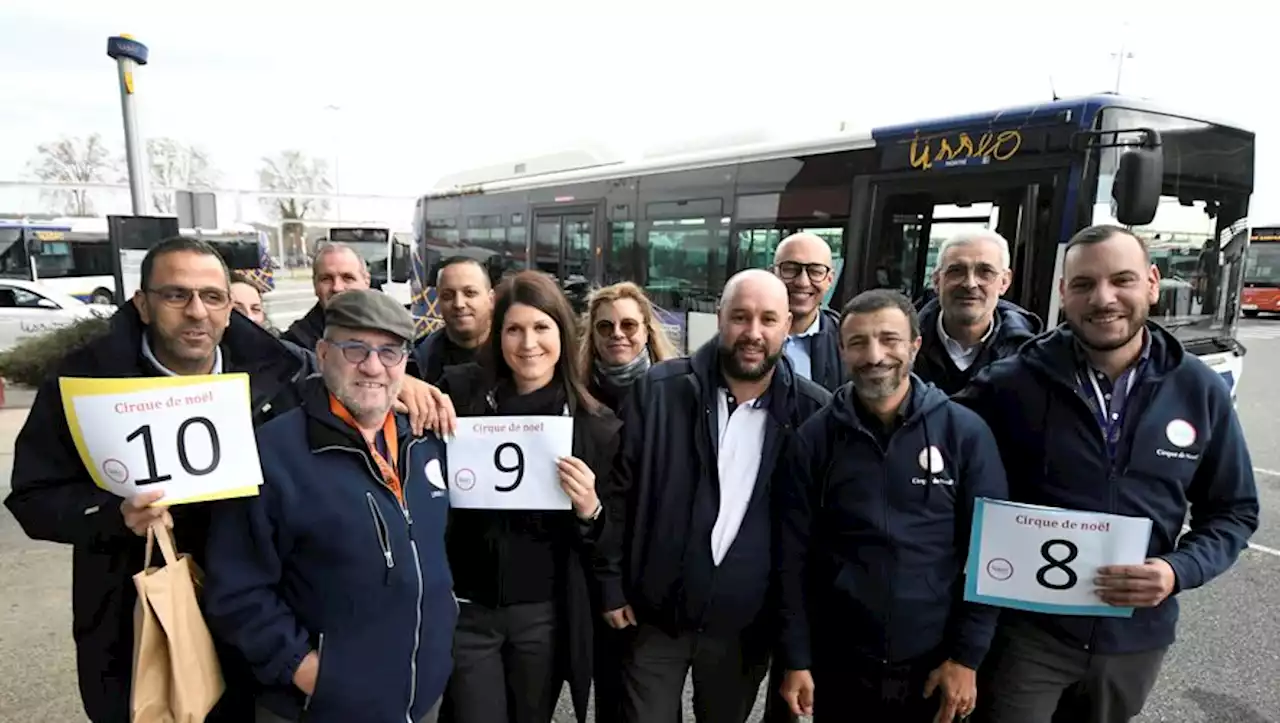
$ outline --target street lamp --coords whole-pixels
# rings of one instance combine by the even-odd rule
[[[323,110],[333,112],[334,116],[333,131],[333,151],[334,155],[336,208],[338,220],[342,220],[342,207],[340,177],[340,139],[341,135],[340,116],[343,107],[335,104],[325,105]]]

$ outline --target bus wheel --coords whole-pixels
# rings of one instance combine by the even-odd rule
[[[90,299],[90,303],[96,304],[109,305],[113,304],[113,294],[105,289],[99,288],[92,293]]]

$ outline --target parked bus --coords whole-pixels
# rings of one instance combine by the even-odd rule
[[[1261,227],[1252,229],[1243,274],[1242,309],[1247,317],[1256,317],[1260,312],[1280,313],[1280,227]]]
[[[384,225],[350,225],[329,227],[327,241],[349,245],[359,253],[369,267],[372,287],[391,295],[408,308],[411,301],[410,291],[412,231],[395,229]]]
[[[1125,219],[1142,235],[1145,229],[1192,231],[1217,240],[1222,262],[1214,267],[1222,293],[1158,316],[1185,345],[1228,379],[1233,389],[1241,376],[1244,350],[1236,341],[1247,211],[1254,180],[1255,134],[1196,116],[1168,111],[1146,101],[1107,94],[880,128],[863,135],[848,133],[796,142],[759,144],[511,178],[430,192],[419,199],[415,215],[419,253],[441,246],[492,250],[519,267],[542,269],[567,283],[580,278],[595,286],[629,279],[642,285],[681,331],[690,350],[714,333],[717,296],[727,278],[742,268],[767,267],[781,237],[810,230],[828,240],[838,275],[830,304],[836,308],[863,289],[887,286],[918,300],[927,292],[935,251],[958,208],[1010,240],[1014,282],[1005,297],[1055,324],[1061,319],[1059,287],[1066,239],[1088,225]],[[429,290],[434,271],[424,263],[419,284]],[[419,302],[414,311],[428,315],[432,309]]]
[[[111,304],[118,302],[114,297],[114,266],[105,218],[71,218],[37,222],[0,222],[0,278],[22,279],[37,282],[88,303]],[[230,268],[243,271],[256,280],[264,291],[274,288],[274,279],[265,232],[248,227],[221,230],[183,229],[182,234],[207,241],[216,248]],[[38,246],[38,254],[29,253]]]

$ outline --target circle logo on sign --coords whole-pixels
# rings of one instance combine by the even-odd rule
[[[930,446],[921,450],[918,459],[918,463],[921,468],[931,474],[938,474],[944,471],[944,461],[940,450],[935,446]]]
[[[111,458],[109,458],[102,463],[102,472],[112,481],[118,483],[125,483],[129,478],[129,474],[128,469],[121,461]]]
[[[438,458],[428,461],[424,468],[424,472],[430,484],[440,490],[446,490],[446,485]]]
[[[474,488],[476,481],[475,473],[469,469],[463,468],[456,473],[454,483],[457,488],[464,491],[468,491]]]
[[[1009,561],[1003,558],[993,558],[987,564],[986,569],[989,576],[997,580],[1004,581],[1010,579],[1013,574],[1013,566]]]
[[[1181,448],[1185,448],[1190,446],[1195,443],[1197,437],[1197,433],[1194,427],[1186,421],[1181,419],[1175,419],[1166,425],[1166,435],[1169,442],[1175,446]]]

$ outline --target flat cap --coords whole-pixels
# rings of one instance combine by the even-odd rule
[[[333,326],[351,329],[364,329],[381,331],[411,342],[415,336],[415,326],[411,314],[391,297],[380,291],[368,289],[350,289],[333,296],[325,310],[325,328]]]

